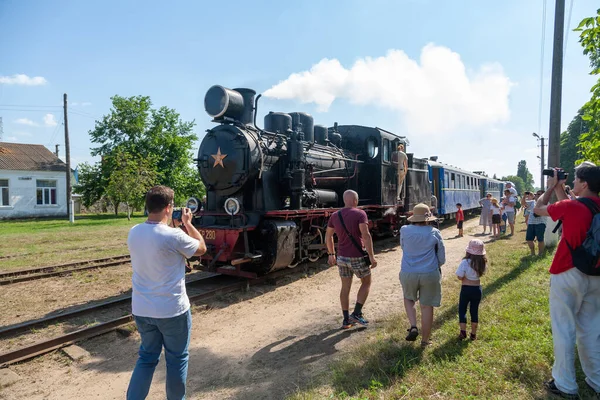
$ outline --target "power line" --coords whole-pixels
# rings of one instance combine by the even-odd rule
[[[13,107],[38,108],[62,108],[62,106],[56,105],[22,105],[4,104],[0,104],[0,107]]]
[[[567,26],[565,34],[565,39],[563,47],[563,60],[566,53],[566,49],[568,41],[569,34],[571,23],[572,12],[574,0],[571,0],[570,3],[568,18]]]
[[[542,108],[543,98],[543,88],[544,66],[545,38],[546,19],[547,9],[547,0],[543,0],[542,26],[541,39],[541,45],[540,68],[540,83],[538,113],[538,131],[541,135]]]

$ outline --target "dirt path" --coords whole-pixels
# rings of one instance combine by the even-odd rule
[[[209,302],[211,309],[193,313],[194,325],[190,347],[190,360],[188,378],[188,399],[279,399],[308,382],[320,372],[336,357],[340,356],[368,333],[363,330],[340,331],[339,282],[337,268],[327,269],[323,267],[307,278],[300,272],[279,282],[276,286],[253,287],[248,293],[231,295]],[[0,390],[0,399],[123,399],[136,358],[139,335],[123,338],[113,333],[79,344],[91,353],[91,357],[79,362],[72,362],[59,352],[44,356],[27,363],[10,367],[22,377],[16,384]],[[388,247],[379,243],[377,256],[379,265],[373,272],[373,283],[371,293],[364,310],[372,325],[376,325],[390,313],[401,309],[401,290],[398,278],[401,251],[398,246]],[[443,269],[446,278],[452,274],[464,252],[465,246],[475,233],[480,233],[477,217],[465,223],[465,237],[455,239],[456,229],[450,226],[441,232],[446,240],[447,262]],[[165,366],[162,360],[156,371],[149,399],[164,399]],[[351,295],[353,305],[358,285],[356,280]]]

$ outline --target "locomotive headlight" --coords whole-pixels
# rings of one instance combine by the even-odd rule
[[[193,197],[192,197],[188,199],[186,203],[186,207],[190,209],[190,210],[193,214],[197,212],[199,210],[200,202],[197,198]]]
[[[236,215],[240,210],[240,205],[239,201],[235,198],[229,198],[225,201],[224,206],[225,212],[230,215]]]

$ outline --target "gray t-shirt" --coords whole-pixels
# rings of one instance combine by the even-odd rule
[[[189,236],[180,229],[173,228],[166,225],[146,222],[135,226],[130,230],[127,242],[130,253],[133,272],[132,277],[132,315],[155,318],[171,318],[182,314],[188,310],[190,305],[185,286],[185,259],[193,256],[200,244],[198,240]]]

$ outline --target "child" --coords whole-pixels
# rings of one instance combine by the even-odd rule
[[[480,281],[480,277],[485,273],[487,263],[485,245],[481,240],[473,239],[469,243],[466,249],[466,255],[460,263],[456,272],[457,278],[462,281],[459,303],[459,323],[460,329],[459,340],[466,339],[466,320],[467,306],[470,306],[471,326],[470,340],[476,340],[476,336],[478,324],[478,310],[482,295],[482,291]]]
[[[463,237],[463,231],[464,213],[462,209],[462,205],[461,203],[457,203],[456,205],[457,209],[458,209],[456,214],[457,226],[459,233],[458,232],[458,237]]]
[[[491,208],[492,218],[491,216],[492,221],[493,233],[494,238],[498,239],[500,237],[500,233],[501,227],[500,228],[501,221],[502,211],[497,199],[493,197],[491,201],[492,203]]]

